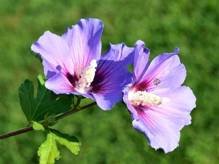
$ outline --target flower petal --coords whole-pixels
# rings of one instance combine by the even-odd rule
[[[141,79],[141,78],[144,74],[147,68],[148,64],[148,62],[150,51],[148,48],[144,48],[144,42],[139,40],[139,41],[136,42],[136,45],[134,53],[135,53],[134,58],[134,75],[136,80]]]
[[[57,67],[60,67],[64,73],[69,72],[73,73],[74,72],[72,63],[71,59],[69,55],[70,51],[68,46],[64,39],[63,38],[48,31],[47,30],[38,40],[38,41],[34,43],[31,47],[32,51],[33,51],[36,53],[40,54],[41,57],[43,61],[44,66],[44,70],[46,77],[48,73],[49,72],[57,72]]]
[[[178,87],[184,82],[186,75],[186,71],[184,65],[180,63],[180,60],[177,54],[179,52],[177,51],[176,51],[172,53],[165,53],[156,57],[157,58],[153,59],[149,66],[148,65],[147,69],[141,79],[141,83],[143,83],[147,84],[147,89],[153,89],[157,87],[168,88],[174,88]]]
[[[110,48],[109,48],[108,52],[105,53],[101,58],[101,60],[107,60],[114,61],[116,62],[121,61],[125,64],[124,67],[126,67],[128,63],[129,64],[133,64],[134,52],[133,53],[134,48],[128,47],[123,43],[119,43],[121,44],[110,44]]]
[[[133,57],[132,52],[133,49],[128,47],[123,44],[118,44],[116,45],[111,45],[110,49],[106,54],[99,62],[97,67],[96,74],[94,80],[91,85],[92,87],[91,93],[94,97],[96,100],[98,105],[104,110],[110,109],[116,103],[122,99],[122,90],[126,84],[130,82],[131,80],[131,76],[129,72],[128,71],[128,64],[132,62],[131,58]]]
[[[46,89],[47,87],[50,91],[51,90],[57,94],[73,94],[71,93],[75,94],[74,91],[74,89],[68,79],[61,73],[58,73],[48,79],[45,83]]]
[[[138,113],[134,107],[133,105],[132,107],[132,105],[128,99],[128,92],[130,88],[131,85],[130,84],[126,86],[123,90],[123,100],[131,114],[132,118],[136,118],[138,115]]]
[[[46,79],[48,79],[53,76],[60,72],[61,71],[61,67],[62,66],[58,65],[56,67],[55,69],[54,66],[50,64],[50,63],[45,60],[42,61],[45,77],[46,75]]]
[[[183,86],[173,89],[157,89],[152,92],[153,93],[163,98],[163,101],[161,105],[164,107],[171,107],[182,111],[183,112],[191,112],[192,109],[196,107],[196,98],[193,93],[191,89],[190,88],[185,86]]]
[[[75,70],[76,70],[79,75],[83,69],[84,68],[89,64],[90,64],[91,60],[94,59],[98,60],[100,58],[101,52],[101,37],[103,29],[103,23],[98,19],[94,19],[91,18],[87,19],[82,19],[75,25],[71,27],[73,28],[68,29],[66,33],[62,36],[69,46],[71,51],[70,55],[74,63]]]
[[[113,93],[108,93],[103,95],[103,94],[94,93],[92,94],[94,98],[97,103],[98,106],[103,110],[109,110],[120,100],[121,100],[122,95],[121,92],[115,92]]]
[[[178,145],[180,135],[180,131],[185,125],[189,125],[191,123],[191,119],[190,112],[195,106],[196,99],[190,88],[183,86],[172,90],[168,89],[151,92],[158,95],[162,98],[162,103],[157,106],[145,107],[141,107],[141,109],[132,106],[127,99],[127,93],[124,97],[124,100],[132,114],[133,120],[133,126],[145,134],[149,140],[151,146],[156,149],[161,148],[167,153],[174,150]]]
[[[156,150],[160,148],[164,150],[165,154],[166,153],[173,151],[178,145],[179,140],[180,136],[180,131],[175,124],[171,122],[171,121],[164,118],[160,115],[154,112],[149,110],[145,115],[138,119],[134,119],[132,123],[134,128],[138,129],[139,130],[145,134],[148,137],[151,147],[155,148]]]

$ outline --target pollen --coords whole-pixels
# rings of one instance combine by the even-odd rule
[[[135,91],[129,91],[128,96],[128,100],[132,102],[131,103],[134,105],[138,105],[137,106],[139,105],[146,106],[150,105],[148,106],[155,105],[160,105],[162,101],[161,99],[162,98],[154,94],[144,91],[139,91],[133,92]]]
[[[87,66],[82,72],[77,82],[76,83],[76,87],[79,92],[84,93],[88,90],[89,90],[91,84],[94,79],[95,74],[97,65],[97,61],[95,60],[93,60],[89,63],[91,64]]]

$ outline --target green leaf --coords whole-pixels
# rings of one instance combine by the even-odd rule
[[[34,107],[35,103],[34,96],[34,87],[32,82],[28,80],[25,80],[21,85],[19,89],[19,92],[20,104],[25,115],[28,121],[30,121],[31,116],[31,112]]]
[[[41,83],[38,79],[38,83],[37,92],[35,96],[34,93],[34,88],[33,83],[29,80],[25,80],[21,85],[19,88],[19,92],[20,104],[23,111],[28,121],[40,121],[53,115],[53,116],[67,111],[71,108],[72,100],[71,96],[65,95],[57,95],[50,91],[46,89],[44,85],[42,85],[42,80]]]
[[[64,146],[68,149],[69,149],[70,152],[75,155],[78,155],[80,150],[80,143],[76,142],[73,142],[61,137],[58,137],[57,135],[56,139],[58,143]]]
[[[77,155],[79,155],[78,154],[80,150],[80,144],[76,137],[67,135],[67,134],[62,133],[54,129],[49,129],[49,133],[47,134],[47,138],[41,145],[38,150],[38,155],[40,158],[40,164],[54,164],[56,159],[57,160],[60,159],[60,153],[57,146],[57,143],[64,146],[71,151],[72,154]],[[36,126],[40,125],[42,125],[37,123]]]
[[[56,142],[56,137],[53,133],[49,133],[48,132],[46,141],[43,142],[39,148],[38,153],[39,158],[40,156],[40,162],[38,163],[43,164],[54,164],[56,159],[57,161],[60,157],[60,153],[57,147]]]
[[[39,131],[41,130],[42,131],[46,130],[45,129],[43,125],[37,122],[33,121],[33,125],[32,126],[34,130]]]
[[[42,86],[43,84],[44,86],[45,82],[43,75],[39,74],[37,77],[37,78]]]
[[[52,133],[53,132],[54,133],[56,137],[55,137],[57,142],[61,145],[65,146],[68,150],[69,149],[70,152],[75,155],[78,155],[80,150],[80,145],[81,145],[77,138],[73,136],[71,136],[67,134],[62,133],[54,129],[50,129]]]

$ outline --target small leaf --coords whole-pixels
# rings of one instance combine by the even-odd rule
[[[25,115],[28,121],[30,121],[31,115],[31,113],[34,107],[33,107],[35,103],[34,96],[34,87],[32,82],[28,80],[25,80],[21,85],[19,88],[19,92],[20,104]]]
[[[45,82],[43,75],[39,74],[37,77],[37,78],[42,86],[43,84],[44,86]]]
[[[43,164],[54,164],[56,159],[57,161],[60,157],[60,153],[57,147],[56,142],[56,137],[53,133],[49,133],[48,132],[46,141],[43,142],[39,148],[38,153],[39,158],[40,156],[40,162],[38,163]]]
[[[44,131],[45,129],[43,125],[37,122],[33,121],[33,126],[32,124],[33,129],[39,131],[39,130]]]
[[[68,111],[71,107],[72,101],[72,97],[67,95],[56,95],[52,92],[46,89],[44,85],[42,85],[42,80],[41,83],[38,79],[38,86],[36,96],[34,96],[34,88],[33,83],[29,80],[25,80],[23,84],[19,87],[19,92],[20,104],[23,111],[28,121],[39,121],[44,120],[45,117],[50,117],[48,116],[59,114]]]
[[[62,145],[66,147],[68,149],[69,149],[70,152],[75,155],[78,155],[80,150],[80,145],[81,145],[77,138],[73,136],[71,136],[67,134],[62,133],[54,129],[50,129],[51,131],[52,132],[57,136],[55,137],[57,142]]]
[[[58,143],[64,146],[68,149],[69,149],[69,152],[70,150],[72,154],[77,155],[79,154],[80,148],[80,143],[76,142],[73,142],[68,140],[64,138],[58,137],[57,135],[56,139]]]

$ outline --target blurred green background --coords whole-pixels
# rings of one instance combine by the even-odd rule
[[[82,143],[80,156],[72,156],[65,148],[61,149],[63,157],[56,163],[65,164],[75,163],[90,164],[102,163],[117,164],[131,164],[160,163],[164,164],[171,163],[187,163],[210,164],[219,162],[219,45],[219,6],[218,0],[183,0],[179,1],[143,0],[134,0],[130,1],[122,0],[52,0],[48,1],[42,0],[0,0],[0,133],[2,133],[22,127],[27,124],[19,105],[17,89],[22,81],[27,78],[34,80],[37,75],[42,72],[42,65],[29,49],[31,45],[44,31],[48,30],[61,35],[66,29],[83,17],[96,17],[102,19],[105,25],[103,37],[103,50],[107,49],[109,42],[115,43],[124,42],[131,46],[139,39],[143,39],[151,50],[151,57],[165,51],[171,51],[176,47],[180,48],[181,59],[187,68],[188,75],[185,83],[191,87],[197,97],[197,107],[192,113],[193,120],[191,125],[183,129],[181,135],[180,145],[173,153],[165,154],[161,151],[156,151],[149,147],[143,135],[135,131],[131,125],[131,120],[125,106],[118,104],[112,111],[104,112],[98,109],[83,111],[73,116],[66,118],[56,125],[56,128],[68,133],[77,135]],[[12,138],[0,141],[0,164],[30,164],[38,163],[37,148],[44,139],[42,133],[33,132]]]

